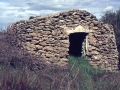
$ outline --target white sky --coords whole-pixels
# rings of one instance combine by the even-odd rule
[[[99,19],[103,13],[107,10],[118,10],[120,7],[120,0],[0,0],[0,27],[6,27],[11,23],[13,23],[20,20],[29,19],[30,16],[37,16],[41,15],[41,16],[50,14],[54,14],[58,12],[61,12],[67,10],[78,9],[85,10],[91,13],[97,17]]]

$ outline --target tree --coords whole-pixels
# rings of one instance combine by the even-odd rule
[[[102,16],[100,20],[106,23],[113,25],[114,30],[116,38],[117,48],[118,46],[118,50],[120,53],[120,8],[119,10],[113,11],[106,11]]]

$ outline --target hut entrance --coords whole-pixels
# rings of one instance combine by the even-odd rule
[[[69,35],[69,43],[70,41],[69,52],[68,51],[69,55],[76,56],[78,57],[86,54],[86,47],[87,49],[86,44],[86,40],[87,42],[86,37],[88,34],[88,33],[81,32],[79,33],[73,33]]]

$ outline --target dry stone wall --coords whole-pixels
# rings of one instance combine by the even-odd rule
[[[87,35],[83,43],[84,46],[83,47],[85,46],[84,50],[81,52],[84,52],[84,54],[88,59],[93,66],[96,67],[100,66],[101,69],[111,70],[115,70],[118,69],[118,53],[116,43],[116,41],[113,28],[112,26],[104,23],[96,19],[97,18],[90,13],[84,10],[68,10],[70,11],[65,11],[60,13],[54,14],[56,15],[44,16],[36,17],[32,19],[28,20],[23,20],[9,25],[8,30],[7,30],[10,35],[14,35],[17,36],[18,41],[18,45],[20,45],[24,48],[28,50],[28,52],[32,53],[33,54],[38,55],[42,57],[46,60],[47,63],[53,63],[61,66],[67,64],[68,60],[67,58],[69,50],[70,43],[69,40],[69,36],[73,33],[83,33],[81,32],[87,33]]]

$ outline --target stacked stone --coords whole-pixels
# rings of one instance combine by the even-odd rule
[[[58,13],[54,15],[48,16],[42,16],[38,17],[28,20],[23,20],[10,25],[8,28],[8,32],[17,36],[18,38],[18,44],[22,45],[23,47],[24,48],[28,50],[29,52],[33,54],[42,56],[48,63],[52,63],[60,65],[64,65],[67,64],[67,59],[69,47],[69,35],[68,35],[63,27],[74,28],[80,25],[88,28],[94,30],[94,32],[88,34],[88,51],[86,54],[87,58],[89,59],[91,64],[96,67],[100,66],[103,69],[118,69],[117,65],[118,63],[118,54],[115,37],[114,35],[114,31],[112,26],[104,23],[96,19],[97,18],[90,13],[83,10],[70,10],[64,12]]]

